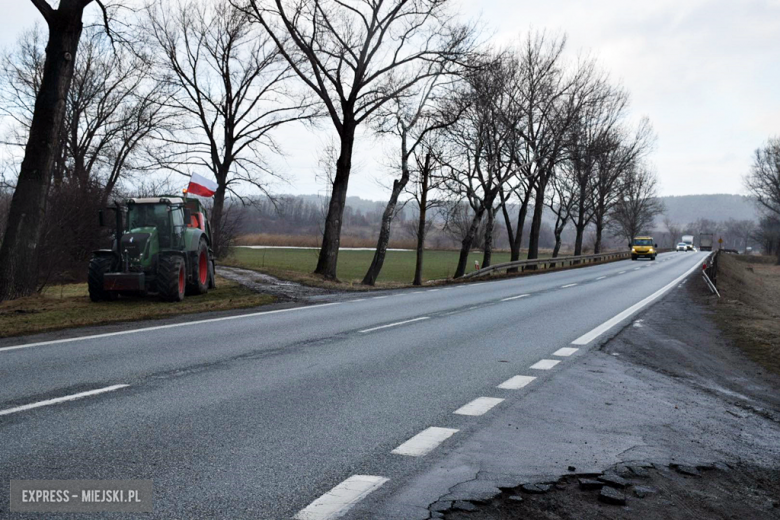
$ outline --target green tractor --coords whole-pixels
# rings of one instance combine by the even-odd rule
[[[116,231],[112,248],[94,251],[89,265],[88,284],[90,299],[95,302],[115,300],[119,295],[157,294],[164,301],[174,302],[183,300],[185,294],[204,294],[211,288],[215,288],[215,270],[211,244],[211,229],[199,200],[170,196],[128,199],[124,205],[118,203],[107,209],[116,212]],[[99,213],[100,226],[105,226],[104,213],[102,209]],[[125,231],[123,222],[128,223]]]

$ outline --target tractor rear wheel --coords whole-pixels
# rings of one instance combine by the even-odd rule
[[[177,256],[161,256],[158,263],[157,285],[157,289],[161,299],[165,301],[174,302],[183,301],[186,287],[186,272],[184,258]]]
[[[208,248],[205,238],[200,238],[199,245],[196,253],[194,265],[192,267],[193,281],[188,287],[188,293],[195,294],[203,294],[207,293],[209,289],[210,267],[210,261]]]
[[[215,263],[212,257],[209,260],[209,289],[216,289],[215,268]]]
[[[111,271],[114,266],[114,259],[107,256],[96,256],[90,260],[88,272],[88,290],[91,301],[95,302],[116,300],[117,296],[116,292],[104,290],[104,274]]]

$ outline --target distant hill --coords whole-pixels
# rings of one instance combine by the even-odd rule
[[[666,214],[656,220],[659,222],[668,217],[673,223],[682,225],[694,222],[699,219],[708,219],[714,221],[725,221],[732,218],[736,220],[752,220],[757,221],[759,217],[757,209],[752,199],[746,196],[727,194],[671,196],[661,198],[666,207]]]

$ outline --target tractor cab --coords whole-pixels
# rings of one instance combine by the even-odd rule
[[[169,249],[180,250],[184,249],[185,217],[184,201],[180,198],[146,198],[142,199],[128,199],[127,204],[127,232],[122,235],[120,252],[124,260],[136,263],[143,263],[144,253],[147,258],[161,249]]]

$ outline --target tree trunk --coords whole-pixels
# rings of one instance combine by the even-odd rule
[[[218,179],[218,186],[216,191],[215,191],[210,225],[212,234],[211,241],[214,254],[217,258],[221,258],[228,252],[224,250],[222,239],[224,206],[224,202],[226,193],[226,184]]]
[[[603,232],[605,225],[606,210],[599,205],[597,209],[594,217],[596,230],[596,236],[594,248],[594,254],[598,254],[601,253]]]
[[[393,184],[391,195],[383,214],[378,241],[372,262],[361,283],[367,285],[374,286],[377,279],[381,271],[386,254],[388,244],[391,232],[391,225],[394,217],[398,199],[401,192],[405,186],[408,180],[408,170],[400,180],[396,179]]]
[[[546,181],[540,179],[535,198],[535,205],[529,238],[528,259],[537,259],[539,252],[539,238],[544,207],[544,195],[546,187]]]
[[[43,74],[35,105],[29,136],[15,191],[11,203],[4,237],[0,251],[0,301],[30,295],[35,291],[37,280],[37,251],[43,227],[48,193],[52,177],[52,172],[59,147],[59,139],[66,108],[66,100],[73,75],[75,58],[82,29],[81,17],[83,9],[80,2],[62,2],[57,10],[52,10],[48,21],[49,35]]]
[[[561,232],[556,232],[555,235],[555,243],[552,255],[553,259],[558,257],[561,246]]]
[[[493,241],[493,228],[495,220],[495,212],[492,207],[492,200],[488,206],[487,212],[488,218],[485,234],[485,242],[482,266],[482,268],[491,266]]]
[[[322,244],[316,268],[314,272],[328,279],[337,280],[337,264],[340,241],[340,236],[350,173],[356,126],[354,122],[345,118],[341,135],[341,148],[336,167],[336,174],[333,182],[327,217],[326,218]]]
[[[510,247],[510,261],[516,261],[520,259],[521,246],[523,234],[523,228],[527,213],[528,205],[530,198],[530,191],[526,191],[526,194],[523,199],[519,210],[517,222],[517,228],[513,229],[505,203],[502,200],[502,209],[507,230],[507,234]],[[507,273],[518,272],[517,268],[507,269]]]
[[[602,246],[603,224],[603,219],[600,218],[596,220],[596,236],[594,248],[594,254],[598,254],[601,253]]]
[[[472,243],[476,234],[484,212],[484,205],[475,215],[468,231],[462,242],[462,247],[460,253],[459,261],[453,278],[458,278],[464,275],[467,266],[468,258],[471,248]]]
[[[417,247],[415,271],[413,285],[418,286],[422,285],[422,274],[427,212],[427,206],[428,184],[431,155],[429,151],[426,156],[425,163],[420,175],[422,176],[419,211],[419,217],[417,237]]]
[[[404,130],[401,139],[401,169],[402,171],[401,178],[394,180],[390,198],[386,206],[381,223],[380,232],[374,256],[371,264],[362,281],[362,284],[367,285],[374,286],[381,271],[386,254],[391,232],[391,225],[394,217],[398,199],[402,191],[408,182],[410,175],[408,164],[409,151],[407,151],[406,138],[406,130]]]

